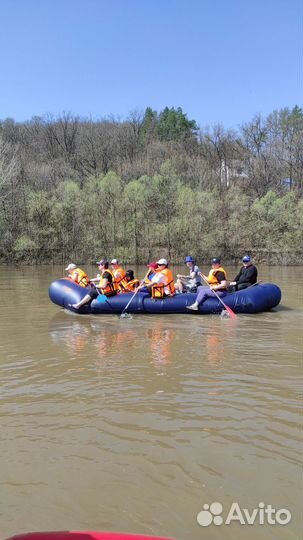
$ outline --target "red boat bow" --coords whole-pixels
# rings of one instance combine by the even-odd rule
[[[83,532],[77,531],[64,531],[60,532],[36,532],[17,535],[6,540],[175,540],[171,538],[168,538],[142,535],[138,534],[122,533],[105,532],[87,531]]]

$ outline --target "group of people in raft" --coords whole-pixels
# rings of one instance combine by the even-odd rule
[[[99,273],[96,278],[89,279],[86,272],[72,263],[67,266],[68,277],[81,286],[87,288],[87,293],[79,303],[68,305],[76,310],[101,294],[110,297],[114,295],[137,291],[144,288],[151,294],[152,298],[161,299],[186,292],[197,292],[196,302],[186,308],[190,310],[198,310],[200,305],[207,299],[217,295],[223,297],[229,292],[233,292],[244,289],[256,283],[258,272],[249,255],[244,255],[242,259],[242,266],[239,272],[232,282],[228,282],[226,272],[222,266],[220,258],[216,257],[211,260],[212,267],[207,277],[201,272],[192,256],[186,256],[184,262],[190,272],[186,275],[178,274],[175,282],[172,272],[168,267],[168,262],[164,257],[147,265],[148,270],[144,278],[140,281],[134,277],[134,270],[125,271],[117,259],[112,259],[110,263],[107,259],[98,260]]]

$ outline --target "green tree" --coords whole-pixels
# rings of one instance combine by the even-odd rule
[[[254,202],[252,208],[251,218],[254,225],[251,232],[254,243],[255,251],[260,251],[267,254],[268,259],[271,259],[272,254],[276,254],[276,258],[282,263],[286,263],[290,261],[292,257],[292,253],[298,257],[302,257],[302,247],[303,243],[302,226],[302,201],[298,202],[294,192],[288,193],[282,197],[270,190],[264,197]]]
[[[34,259],[35,261],[39,260],[39,256],[40,246],[36,244],[36,242],[31,238],[25,234],[18,237],[14,243],[13,248],[14,257],[16,262],[21,263],[32,263]]]
[[[134,180],[129,182],[125,188],[123,195],[123,201],[125,204],[125,230],[127,238],[132,240],[130,247],[135,249],[130,251],[130,255],[132,255],[132,260],[135,260],[135,264],[139,264],[141,259],[139,252],[139,246],[144,244],[145,215],[146,207],[146,201],[144,185],[140,180]]]
[[[53,215],[57,233],[57,245],[59,244],[60,249],[63,261],[68,257],[72,257],[76,259],[80,257],[83,246],[83,237],[82,232],[85,225],[82,221],[83,208],[81,188],[74,181],[67,181],[60,184],[56,190],[56,201],[53,207]]]
[[[158,118],[157,112],[151,109],[151,107],[147,107],[145,111],[142,123],[140,127],[139,136],[140,140],[142,144],[147,144],[153,139],[155,135]]]
[[[168,257],[171,258],[172,252],[172,231],[174,227],[174,219],[176,207],[176,201],[181,183],[172,163],[168,161],[161,166],[159,174],[153,176],[151,184],[151,203],[154,209],[154,214],[157,219],[158,227],[153,228],[161,234],[158,238],[158,243],[162,248],[166,247],[168,253]]]
[[[195,120],[189,120],[180,107],[176,109],[167,107],[160,113],[158,121],[157,130],[160,140],[165,141],[178,140],[187,138],[192,136],[197,132],[198,128]]]
[[[28,246],[28,257],[29,253],[36,262],[45,262],[48,258],[53,256],[56,252],[60,251],[60,243],[58,246],[58,240],[57,229],[55,225],[55,216],[54,212],[56,203],[56,198],[48,193],[43,191],[37,192],[29,191],[27,194],[27,217],[28,221],[24,230],[15,244],[14,249],[20,258],[22,251],[25,255],[26,246]]]

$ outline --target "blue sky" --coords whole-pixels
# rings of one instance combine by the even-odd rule
[[[181,107],[190,119],[195,119],[201,127],[221,123],[227,128],[235,128],[240,124],[250,120],[256,112],[265,116],[275,109],[287,106],[301,105],[303,100],[302,67],[303,13],[302,0],[62,0],[0,0],[0,119],[11,117],[18,121],[29,119],[35,115],[58,114],[66,110],[83,117],[101,118],[111,114],[124,120],[133,109],[144,110],[148,105],[160,112],[165,106]]]

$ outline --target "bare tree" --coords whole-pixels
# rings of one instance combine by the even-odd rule
[[[18,154],[18,147],[11,144],[7,142],[4,142],[2,137],[0,137],[0,200],[3,201],[10,195],[12,191],[17,189],[17,177],[20,169],[19,165]]]

